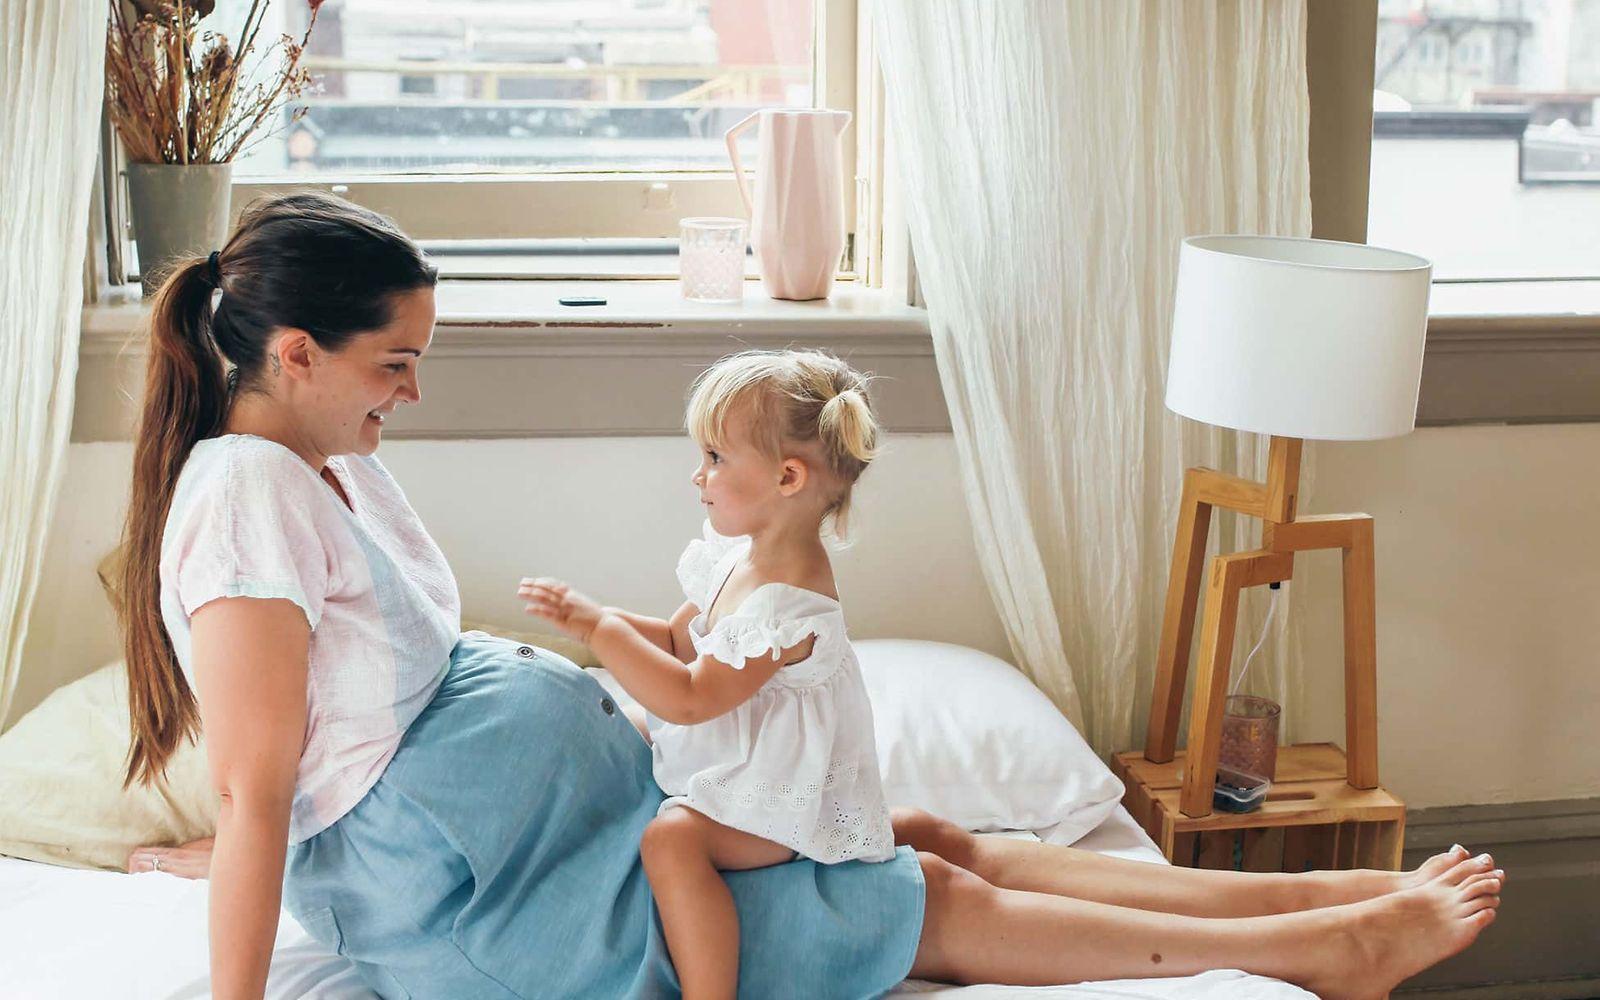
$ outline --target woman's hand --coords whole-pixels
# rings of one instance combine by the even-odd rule
[[[523,578],[517,594],[525,601],[526,612],[548,620],[567,636],[586,644],[604,614],[603,607],[587,596],[568,587],[564,582],[550,578]]]
[[[204,838],[175,847],[141,846],[130,853],[126,863],[126,869],[130,874],[157,871],[189,879],[206,879],[209,874],[213,850],[214,838]]]

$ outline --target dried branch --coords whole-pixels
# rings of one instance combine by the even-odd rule
[[[106,54],[108,111],[133,163],[204,164],[229,162],[280,127],[269,125],[272,118],[309,88],[311,75],[299,66],[323,0],[306,0],[311,15],[299,41],[285,35],[260,52],[261,63],[270,66],[266,82],[255,82],[256,67],[249,66],[251,79],[241,80],[256,51],[270,0],[252,0],[234,45],[223,34],[199,31],[199,23],[214,10],[215,0],[127,0],[134,5],[132,20],[122,0],[112,0]]]

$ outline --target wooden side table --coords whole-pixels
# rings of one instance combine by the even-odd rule
[[[1359,789],[1348,784],[1345,754],[1336,744],[1320,743],[1280,747],[1277,759],[1277,776],[1261,809],[1247,813],[1214,812],[1198,818],[1185,815],[1180,808],[1186,752],[1178,751],[1169,763],[1152,763],[1140,750],[1114,755],[1111,767],[1125,785],[1123,804],[1171,862],[1188,867],[1231,870],[1296,872],[1310,870],[1365,868],[1400,870],[1406,805],[1384,788]]]

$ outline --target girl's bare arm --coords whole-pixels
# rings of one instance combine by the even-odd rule
[[[687,664],[654,646],[618,616],[602,613],[586,641],[617,681],[651,713],[668,722],[687,726],[717,718],[750,698],[785,664],[808,657],[814,637],[770,657],[745,659],[741,669],[706,654]]]
[[[650,643],[665,652],[671,654],[684,663],[694,660],[694,651],[688,636],[687,625],[700,610],[692,603],[687,601],[674,614],[670,620],[635,614],[620,608],[606,607],[604,611],[625,621]]]

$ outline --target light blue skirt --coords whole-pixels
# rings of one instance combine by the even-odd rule
[[[384,998],[653,998],[679,994],[639,856],[639,837],[664,797],[652,779],[650,750],[600,685],[572,663],[543,650],[473,633],[460,638],[441,689],[408,731],[380,781],[354,809],[330,828],[289,850],[285,904],[312,936],[355,962],[365,980]],[[888,992],[909,972],[920,937],[925,903],[922,876],[914,854],[904,847],[888,863],[823,865],[807,860],[726,876],[740,916],[740,994],[765,998],[867,998]]]

